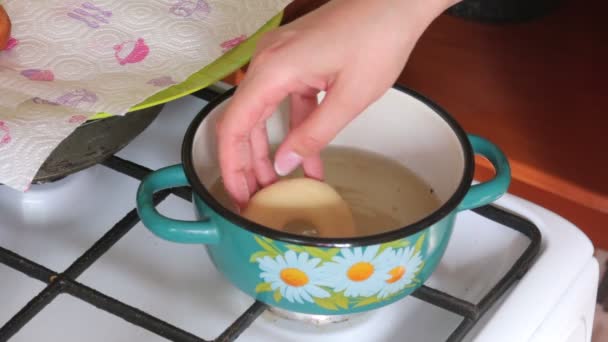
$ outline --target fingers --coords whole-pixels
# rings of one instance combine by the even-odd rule
[[[265,119],[264,115],[270,115],[279,103],[287,94],[284,86],[286,79],[274,75],[274,72],[257,72],[249,75],[242,83],[235,93],[219,121],[217,129],[218,145],[218,153],[222,179],[228,193],[241,209],[246,205],[250,197],[257,189],[256,173],[265,174],[263,163],[258,163],[267,152],[267,144],[260,137],[264,134],[260,130],[259,123]]]
[[[310,157],[318,156],[323,148],[328,145],[335,136],[358,114],[365,109],[368,102],[366,96],[357,96],[360,92],[360,85],[355,82],[346,82],[340,77],[331,87],[320,105],[297,126],[291,131],[277,151],[275,158],[275,168],[280,175],[288,174],[297,168],[302,162]],[[314,171],[315,164],[309,167],[309,171]]]
[[[317,96],[318,91],[312,91],[306,94],[291,94],[290,123],[290,129],[294,130],[318,107]],[[319,154],[315,154],[302,159],[302,165],[306,176],[312,178],[319,180],[323,180],[323,165]],[[285,173],[283,169],[287,170],[291,169],[290,165],[285,165],[275,164],[276,172],[281,175],[289,174],[289,170]]]
[[[262,119],[251,132],[250,138],[252,151],[253,169],[258,182],[263,187],[267,186],[277,181],[277,176],[272,166],[269,156],[269,146],[265,119]],[[269,117],[272,113],[263,115],[263,118]]]
[[[227,192],[239,209],[243,207],[247,203],[252,192],[253,182],[255,178],[251,161],[251,148],[248,136],[239,136],[230,138],[231,144],[231,149],[219,154],[219,160],[221,165],[221,173],[224,186]]]

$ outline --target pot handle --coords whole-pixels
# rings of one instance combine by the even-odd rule
[[[155,207],[153,200],[154,193],[165,189],[184,186],[188,186],[189,184],[182,165],[178,164],[157,170],[146,176],[140,185],[137,192],[137,209],[141,220],[148,229],[156,235],[161,238],[169,241],[181,243],[191,243],[214,244],[219,242],[219,233],[218,229],[210,219],[198,221],[186,221],[169,218],[160,214]]]
[[[472,146],[474,153],[486,157],[491,163],[496,171],[495,177],[489,181],[471,186],[471,187],[458,208],[459,211],[477,208],[488,204],[496,200],[506,193],[510,183],[511,177],[511,170],[507,158],[497,146],[485,139],[475,135],[467,135]]]

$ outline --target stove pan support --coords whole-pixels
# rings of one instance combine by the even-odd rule
[[[98,291],[78,282],[77,278],[103,255],[139,222],[138,212],[134,208],[72,264],[65,272],[59,273],[21,256],[6,248],[0,247],[0,263],[48,285],[0,328],[0,342],[8,341],[12,337],[59,295],[63,293],[68,294],[131,323],[172,341],[185,342],[226,342],[235,341],[268,307],[260,302],[255,302],[218,337],[212,341],[208,341],[189,333],[136,308],[132,307]],[[479,303],[472,303],[424,285],[411,295],[416,298],[462,316],[463,320],[447,339],[448,342],[460,342],[477,322],[498,299],[519,279],[527,272],[540,248],[541,234],[537,227],[529,221],[490,205],[473,210],[478,214],[517,231],[530,239],[530,244],[509,270],[482,299]],[[104,161],[103,165],[127,176],[140,180],[153,170],[126,160],[113,156]],[[171,194],[175,195],[187,201],[191,201],[191,190],[186,187],[158,192],[154,197],[154,203],[158,205]],[[193,95],[208,101],[212,99],[220,93],[210,88],[198,92]]]

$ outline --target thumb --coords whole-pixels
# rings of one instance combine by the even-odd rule
[[[298,126],[291,130],[275,154],[274,169],[280,176],[284,176],[295,170],[306,158],[319,155],[322,149],[328,145],[342,129],[360,113],[369,103],[361,98],[356,88],[352,86],[352,82],[341,82],[337,80],[327,92],[325,97],[318,107]]]

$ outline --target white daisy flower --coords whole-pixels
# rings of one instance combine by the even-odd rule
[[[279,289],[282,296],[291,302],[305,303],[304,301],[314,303],[313,297],[322,298],[326,298],[331,295],[319,286],[318,282],[322,279],[320,269],[316,267],[321,261],[319,258],[309,259],[309,253],[299,253],[289,250],[284,255],[280,255],[272,258],[268,256],[258,259],[260,269],[263,271],[260,276],[264,281],[270,283],[272,290]]]
[[[348,297],[371,296],[379,292],[390,277],[385,259],[386,254],[390,249],[385,250],[381,255],[377,255],[379,248],[378,244],[364,248],[358,247],[351,249],[347,248],[341,249],[340,255],[333,257],[333,262],[326,262],[321,268],[326,277],[322,284],[333,288],[336,293],[345,290],[344,295]]]
[[[408,285],[410,284],[422,265],[422,259],[419,253],[414,251],[414,249],[410,247],[406,247],[390,252],[387,256],[387,264],[391,265],[390,269],[388,272],[389,278],[385,280],[385,285],[377,296],[380,298],[384,298],[400,291]]]

